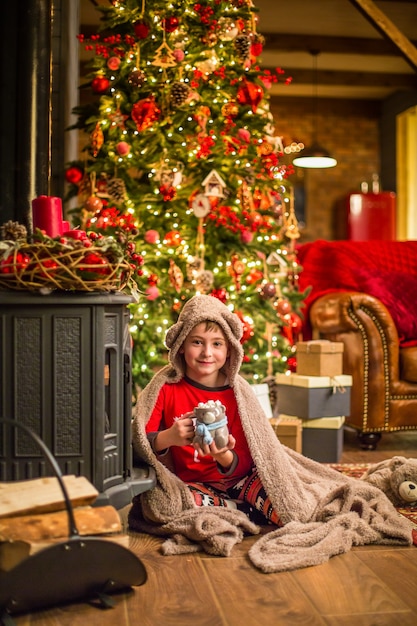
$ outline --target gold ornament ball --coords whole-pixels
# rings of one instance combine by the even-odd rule
[[[232,101],[231,101],[223,105],[221,112],[222,110],[222,115],[225,117],[235,117],[239,112],[239,108],[236,102]]]
[[[85,208],[89,211],[92,212],[96,212],[101,210],[103,206],[103,204],[100,198],[96,196],[90,196],[87,200],[85,204]]]

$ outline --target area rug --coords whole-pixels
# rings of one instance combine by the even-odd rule
[[[363,464],[324,464],[340,472],[345,475],[355,478],[360,478],[372,464],[361,463]],[[405,517],[414,524],[417,530],[417,506],[412,506],[396,507],[399,514]]]

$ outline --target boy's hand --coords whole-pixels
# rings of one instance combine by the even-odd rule
[[[201,445],[195,442],[194,447],[197,451],[199,456],[205,456],[210,455],[217,462],[223,467],[227,468],[232,464],[233,460],[233,455],[230,451],[234,449],[236,442],[235,438],[230,434],[229,435],[228,444],[224,448],[218,449],[216,445],[214,439],[210,445],[206,444]]]
[[[192,418],[193,414],[192,412],[187,412],[176,419],[171,427],[165,430],[159,432],[154,442],[154,446],[156,450],[163,450],[172,446],[179,446],[192,445],[195,433],[194,422]]]
[[[192,444],[194,439],[195,431],[194,422],[192,418],[193,414],[192,412],[187,412],[174,421],[174,423],[168,430],[170,434],[172,441],[171,445],[183,446]]]

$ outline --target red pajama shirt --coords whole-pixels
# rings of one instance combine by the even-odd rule
[[[210,484],[222,482],[225,487],[235,484],[239,479],[250,473],[253,463],[242,427],[233,388],[226,386],[209,388],[199,384],[185,377],[177,383],[165,384],[161,389],[153,411],[146,427],[146,433],[153,433],[171,427],[175,419],[188,412],[192,412],[200,402],[204,403],[210,400],[218,400],[225,406],[229,432],[235,437],[236,443],[234,450],[238,460],[234,471],[226,477],[220,473],[216,462],[210,455],[203,457],[197,457],[193,446],[171,446],[170,451],[176,475],[186,483],[195,482]]]

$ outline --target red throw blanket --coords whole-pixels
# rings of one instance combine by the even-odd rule
[[[417,314],[416,310],[417,292],[417,241],[330,241],[318,240],[298,246],[297,254],[299,263],[303,268],[299,281],[301,292],[310,286],[312,289],[305,302],[304,314],[307,321],[310,307],[319,296],[336,291],[356,291],[366,293],[379,299],[389,310],[396,326],[401,346],[417,345]]]

